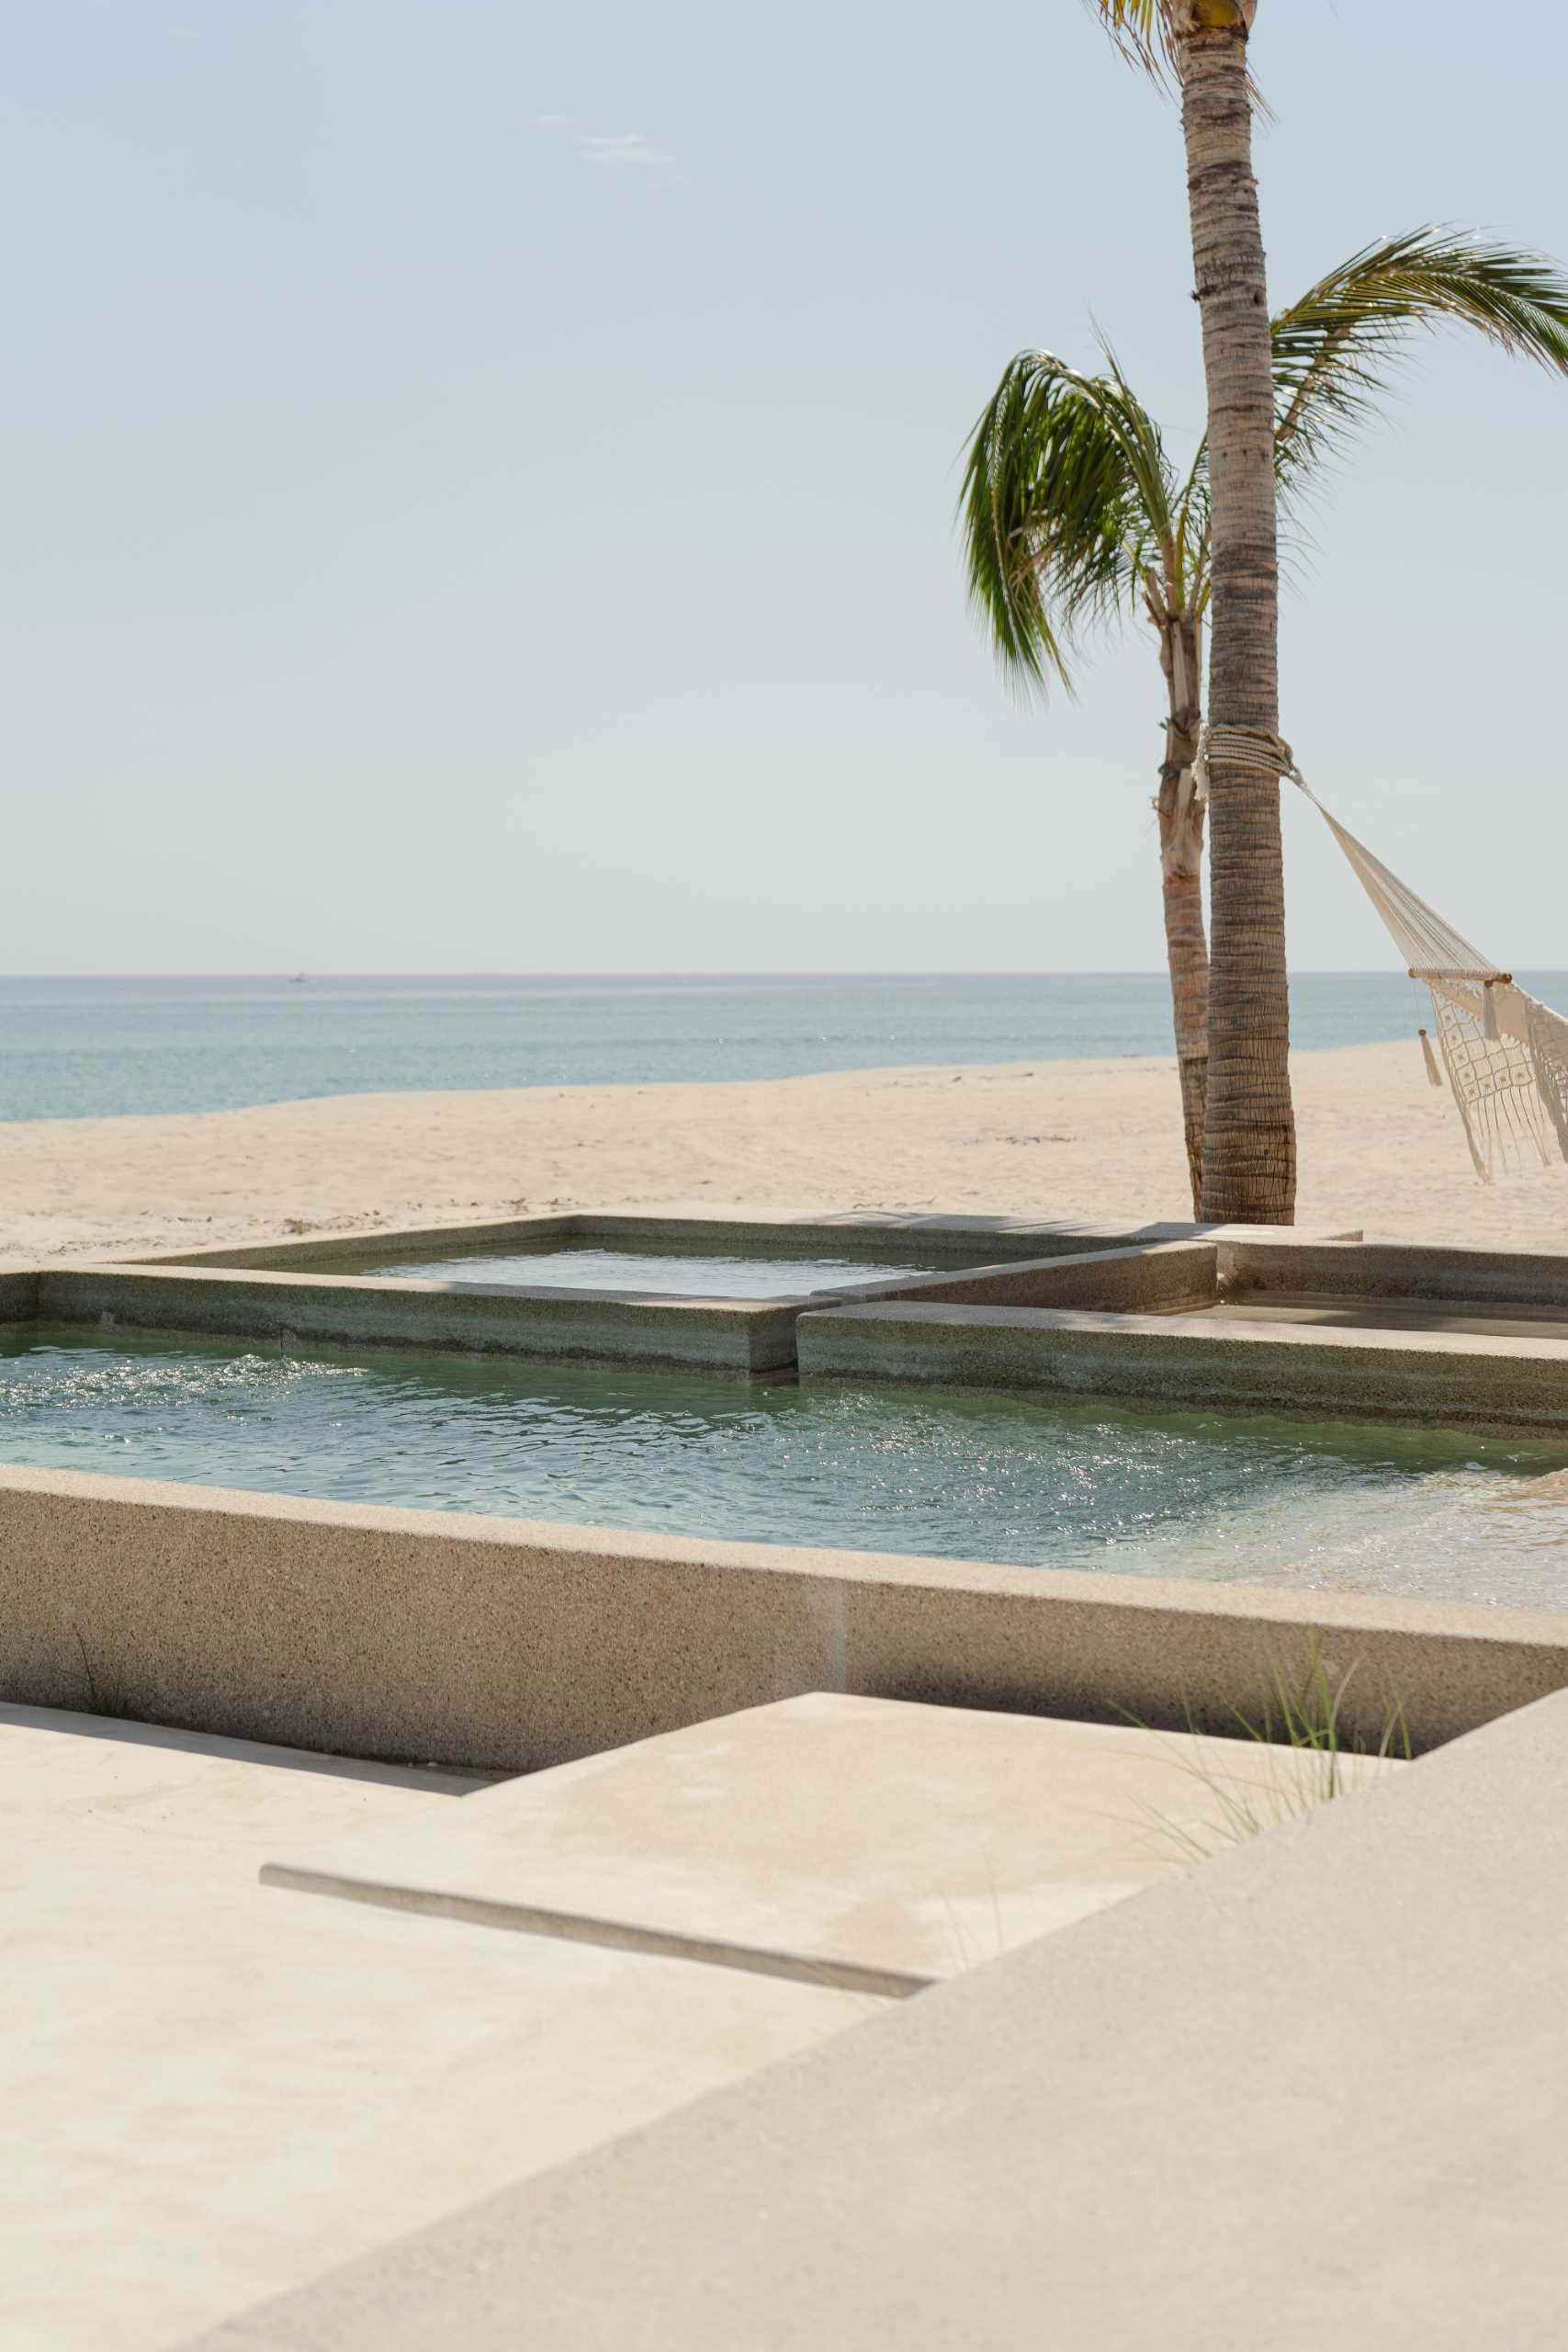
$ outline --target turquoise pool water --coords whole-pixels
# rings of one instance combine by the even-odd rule
[[[557,1286],[746,1299],[771,1298],[882,1283],[931,1271],[931,1267],[843,1258],[610,1250],[597,1248],[568,1249],[355,1265],[355,1273],[483,1283]],[[976,1245],[976,1263],[985,1261],[984,1245]]]
[[[355,1500],[643,1528],[684,1534],[1139,1573],[1568,1605],[1568,1445],[1209,1415],[879,1389],[770,1385],[676,1372],[311,1348],[308,1353],[33,1329],[0,1339],[0,1455],[13,1462]]]

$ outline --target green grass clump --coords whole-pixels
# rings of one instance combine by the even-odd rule
[[[1195,1752],[1180,1763],[1207,1791],[1219,1815],[1213,1826],[1199,1831],[1160,1814],[1150,1814],[1153,1827],[1189,1861],[1207,1860],[1216,1852],[1311,1813],[1348,1792],[1358,1778],[1346,1768],[1349,1758],[1410,1761],[1413,1747],[1402,1708],[1391,1708],[1375,1748],[1346,1731],[1342,1720],[1345,1697],[1355,1668],[1337,1675],[1325,1659],[1320,1637],[1313,1638],[1305,1670],[1293,1678],[1277,1666],[1271,1672],[1272,1700],[1258,1719],[1232,1705],[1224,1711],[1238,1735],[1264,1752],[1307,1752],[1317,1759],[1315,1770],[1267,1773],[1257,1785],[1237,1785],[1201,1752],[1205,1736],[1189,1705],[1187,1715]],[[1128,1713],[1127,1720],[1145,1729],[1154,1728]]]

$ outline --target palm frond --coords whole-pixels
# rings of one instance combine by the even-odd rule
[[[1206,435],[1200,444],[1176,503],[1173,524],[1179,567],[1179,592],[1181,604],[1201,617],[1207,610],[1212,592],[1212,546],[1210,491],[1207,458],[1208,443]]]
[[[1109,352],[1106,375],[1087,378],[1046,353],[1023,352],[1010,364],[970,439],[960,501],[970,594],[1005,669],[1024,687],[1045,687],[1053,674],[1070,689],[1068,653],[1084,629],[1134,605],[1147,571],[1160,568],[1171,539],[1174,483],[1156,424],[1133,394]]]
[[[1332,272],[1273,321],[1277,465],[1282,487],[1288,490],[1370,420],[1415,334],[1450,322],[1473,329],[1505,351],[1568,375],[1568,277],[1549,257],[1461,232],[1427,226],[1369,245]]]
[[[1250,34],[1257,0],[1187,0],[1183,8],[1178,0],[1087,0],[1105,26],[1122,55],[1147,74],[1158,85],[1168,87],[1180,78],[1177,16],[1184,15],[1189,24]],[[1265,115],[1269,112],[1249,71],[1247,85],[1253,105]]]
[[[1088,0],[1123,54],[1158,81],[1165,82],[1175,68],[1175,50],[1171,0]]]

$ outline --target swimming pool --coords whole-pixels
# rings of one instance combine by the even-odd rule
[[[752,1541],[1140,1574],[1562,1606],[1568,1596],[1568,1443],[1359,1425],[851,1385],[805,1385],[605,1363],[560,1364],[377,1349],[287,1348],[27,1325],[0,1336],[0,1456],[13,1463],[345,1499]]]

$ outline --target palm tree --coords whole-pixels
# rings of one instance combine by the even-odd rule
[[[1212,514],[1211,726],[1215,737],[1210,775],[1212,963],[1208,1031],[1210,1050],[1201,1215],[1219,1220],[1292,1222],[1295,1197],[1295,1138],[1289,1075],[1289,1021],[1278,777],[1278,584],[1276,498],[1271,445],[1274,413],[1265,261],[1251,155],[1253,91],[1247,51],[1258,0],[1090,0],[1121,45],[1156,74],[1173,70],[1180,91],[1191,236],[1208,398],[1208,486]]]
[[[1140,613],[1156,631],[1166,691],[1166,742],[1157,796],[1164,910],[1187,1155],[1195,1216],[1219,1214],[1203,1197],[1210,1021],[1210,969],[1201,906],[1204,811],[1191,775],[1202,713],[1201,637],[1217,581],[1206,441],[1183,476],[1173,469],[1158,429],[1107,348],[1103,372],[1085,376],[1045,352],[1022,352],[1011,362],[973,434],[962,499],[969,587],[1006,670],[1025,689],[1071,684],[1069,660],[1095,627]],[[1540,254],[1426,227],[1366,247],[1327,276],[1270,323],[1272,469],[1287,510],[1371,410],[1415,332],[1452,322],[1472,328],[1506,350],[1568,374],[1568,277]],[[1251,778],[1247,787],[1278,792],[1272,779]]]

